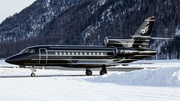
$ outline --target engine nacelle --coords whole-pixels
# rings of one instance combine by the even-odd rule
[[[105,37],[104,42],[104,44],[108,47],[132,47],[133,43],[134,43],[134,39],[123,39],[125,38],[121,39],[123,38],[113,37]]]
[[[114,52],[113,52],[115,56],[127,56],[138,55],[140,52],[137,50],[129,48],[121,48],[115,47],[114,50]]]

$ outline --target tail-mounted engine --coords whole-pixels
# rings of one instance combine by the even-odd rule
[[[134,42],[134,39],[127,39],[115,37],[105,37],[104,42],[104,43],[106,46],[107,47],[132,47]]]
[[[138,55],[140,52],[137,50],[129,48],[121,48],[115,47],[114,50],[114,52],[113,52],[115,56],[129,56]]]

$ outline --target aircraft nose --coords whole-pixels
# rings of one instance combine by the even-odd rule
[[[8,58],[4,61],[8,63],[12,63],[14,59],[11,57],[9,58]]]
[[[16,55],[14,55],[6,59],[5,62],[16,65],[23,65],[24,63],[25,60],[26,62],[26,57],[22,56],[24,55],[18,54]]]
[[[19,60],[19,59],[17,55],[13,55],[15,56],[10,57],[5,60],[5,62],[12,64],[16,64]]]

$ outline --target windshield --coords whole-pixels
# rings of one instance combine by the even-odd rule
[[[35,53],[35,49],[25,49],[21,51],[20,54],[29,53]]]

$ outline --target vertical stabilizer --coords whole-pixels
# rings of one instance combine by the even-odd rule
[[[147,18],[146,18],[139,28],[137,30],[132,37],[151,37],[151,34],[155,19],[155,17],[149,17]]]
[[[132,47],[137,48],[147,48],[149,46],[149,42],[151,38],[151,34],[155,19],[155,17],[149,17],[147,18],[146,18],[139,28],[137,30],[131,37],[131,38],[126,39],[126,38],[110,37],[106,37],[104,40],[104,44],[105,42],[106,47],[127,47],[125,48],[129,47],[128,48]]]
[[[153,17],[149,17],[144,20],[144,21],[134,34],[135,35],[132,35],[133,40],[134,38],[134,42],[133,47],[142,48],[147,48],[149,46],[149,42],[151,38],[151,34],[155,20],[155,19],[154,15]]]

